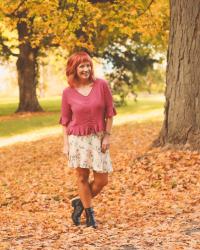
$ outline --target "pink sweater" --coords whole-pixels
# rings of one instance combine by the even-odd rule
[[[61,115],[59,123],[65,126],[68,126],[68,134],[79,135],[87,135],[92,133],[96,133],[101,131],[105,131],[106,127],[105,118],[111,117],[117,114],[114,106],[111,92],[109,87],[106,81],[102,79],[96,79],[92,88],[89,94],[85,96],[78,92],[75,88],[69,87],[65,88],[62,95]]]

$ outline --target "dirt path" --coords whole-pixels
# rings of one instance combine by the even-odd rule
[[[0,148],[0,249],[7,250],[59,250],[64,249],[69,250],[90,250],[94,249],[109,250],[115,249],[120,250],[161,250],[200,249],[200,155],[196,152],[163,150],[159,148],[155,149],[149,149],[150,143],[156,136],[160,129],[161,123],[135,124],[130,123],[113,127],[111,155],[113,161],[114,173],[110,175],[109,183],[100,195],[94,199],[94,206],[99,226],[97,230],[85,227],[83,217],[81,227],[73,226],[70,219],[71,209],[69,201],[76,193],[75,178],[72,171],[66,167],[66,158],[61,154],[62,142],[61,135],[30,142],[23,142],[10,146]]]
[[[0,137],[0,147],[2,147],[18,143],[19,142],[37,141],[37,140],[51,136],[56,136],[60,134],[62,130],[60,125],[56,126],[54,126],[46,128],[38,129],[35,131],[30,132],[9,137]],[[113,124],[117,126],[117,125],[121,125],[130,122],[136,122],[138,121],[143,122],[150,119],[161,120],[163,115],[163,110],[162,109],[158,109],[153,111],[142,113],[144,114],[128,114],[115,117],[114,122]],[[14,115],[8,117],[5,119],[13,119]],[[30,114],[24,114],[25,117],[30,116]],[[34,114],[36,117],[36,115],[40,116],[40,112],[39,114]],[[17,120],[21,117],[18,115]],[[44,115],[48,114],[45,111]]]

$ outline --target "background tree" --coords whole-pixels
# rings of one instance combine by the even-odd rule
[[[51,46],[62,46],[69,50],[76,41],[75,31],[80,24],[83,13],[86,17],[85,9],[88,8],[89,14],[91,5],[85,1],[85,4],[79,4],[79,14],[74,18],[77,2],[78,1],[68,1],[67,11],[60,6],[60,1],[53,0],[53,1],[38,0],[32,1],[27,0],[15,1],[6,0],[8,1],[0,1],[1,24],[0,35],[1,53],[7,58],[10,56],[17,56],[17,63],[18,81],[20,97],[18,111],[41,111],[42,109],[39,104],[36,93],[38,61],[38,57],[40,56],[41,50],[47,49]],[[85,42],[79,41],[78,40],[80,46]],[[90,47],[90,42],[88,41],[87,46]],[[93,14],[94,15],[94,11],[91,11]]]
[[[125,99],[128,94],[131,93],[137,97],[137,95],[135,92],[135,85],[140,84],[140,75],[146,75],[149,70],[153,67],[153,63],[157,61],[153,57],[153,47],[148,44],[142,43],[140,39],[138,34],[135,34],[134,39],[126,39],[128,38],[122,39],[118,39],[118,41],[109,47],[104,51],[103,56],[108,63],[111,62],[112,64],[112,72],[107,76],[112,83],[113,93],[120,95],[120,100],[116,103],[120,105],[125,104]]]
[[[198,0],[193,1],[185,0],[170,0],[170,34],[168,54],[167,79],[165,113],[165,118],[161,132],[156,144],[161,145],[171,144],[176,145],[187,145],[195,149],[200,149],[200,72],[199,68],[200,56],[200,4]]]
[[[140,83],[136,86],[135,87],[136,91],[145,91],[149,93],[147,94],[160,93],[164,93],[165,87],[165,70],[162,64],[160,66],[159,62],[155,64],[154,63],[153,67],[148,68],[147,73],[147,74],[139,76],[139,81]]]
[[[38,69],[38,58],[48,52],[48,48],[54,46],[60,46],[70,53],[84,48],[88,50],[92,55],[97,56],[101,55],[106,47],[115,42],[120,34],[130,37],[139,30],[146,38],[153,38],[160,33],[164,18],[153,13],[148,13],[150,7],[153,8],[154,1],[139,0],[135,1],[108,1],[64,0],[54,0],[50,1],[44,0],[6,0],[0,2],[0,13],[1,17],[0,28],[0,39],[1,53],[7,58],[10,56],[17,56],[17,62],[18,81],[20,97],[18,111],[38,111],[42,110],[38,102],[36,92]],[[154,9],[156,14],[161,6],[155,4]],[[142,27],[146,27],[146,31],[142,30]],[[157,22],[155,27],[151,24]],[[146,17],[151,14],[151,19]],[[159,0],[160,3],[165,0]]]
[[[125,97],[130,92],[136,96],[135,89],[141,89],[137,86],[144,84],[144,79],[146,76],[146,89],[149,91],[151,83],[150,74],[155,80],[156,78],[154,73],[149,74],[147,73],[153,70],[153,63],[158,62],[158,52],[161,52],[159,60],[160,62],[166,57],[165,53],[167,46],[169,23],[168,1],[149,1],[147,7],[141,11],[142,7],[138,5],[136,8],[137,9],[133,24],[131,26],[127,23],[125,26],[125,32],[119,34],[113,41],[113,35],[111,40],[107,40],[108,45],[104,50],[101,55],[108,63],[112,62],[112,72],[107,76],[112,83],[113,92],[120,96],[119,104],[125,104]],[[127,5],[127,14],[129,8]],[[120,25],[122,29],[124,24]],[[160,74],[157,70],[157,76]],[[140,1],[141,5],[144,1]],[[131,27],[134,31],[131,32]]]

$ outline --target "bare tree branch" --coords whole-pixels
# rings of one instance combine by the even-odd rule
[[[19,9],[27,0],[23,0],[17,7],[10,15],[16,15],[16,13]]]
[[[113,0],[87,0],[93,4],[100,3],[112,3],[115,1]]]
[[[78,10],[78,8],[77,8],[79,0],[76,0],[76,1],[73,12],[70,18],[69,18],[67,26],[65,28],[62,33],[64,34],[65,32],[69,27],[71,21],[73,20],[76,10]]]
[[[146,13],[150,8],[154,1],[155,0],[151,0],[150,2],[144,11],[140,13],[136,16],[137,18]]]
[[[75,5],[74,10],[71,17],[69,18],[67,27],[66,28],[64,31],[68,29],[69,27],[70,22],[73,20],[75,13],[76,12],[79,0],[76,0],[76,1]]]
[[[27,0],[22,0],[19,4],[15,9],[15,11],[14,9],[11,13],[7,13],[2,10],[1,11],[6,17],[10,17],[17,16],[17,12],[20,8]]]
[[[8,57],[12,55],[13,56],[18,57],[19,55],[19,54],[12,52],[10,48],[5,44],[3,39],[0,35],[0,45],[2,48],[2,53],[6,56]]]
[[[55,37],[55,35],[51,34],[47,36],[42,38],[40,41],[39,46],[38,44],[39,49],[41,47],[47,48],[54,47],[59,47],[59,43],[54,43],[52,42]]]

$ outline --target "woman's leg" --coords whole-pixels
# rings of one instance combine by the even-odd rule
[[[92,183],[88,183],[89,175],[89,169],[77,168],[76,171],[77,175],[78,189],[80,198],[82,203],[81,202],[82,209],[85,208],[86,218],[86,224],[87,226],[91,226],[95,228],[97,227],[95,219],[93,207],[92,208],[91,202],[92,198],[96,196],[108,182],[108,174],[106,173],[98,173],[94,171],[94,179]],[[73,220],[76,225],[80,225],[80,217],[82,212],[82,210],[80,214],[74,212],[78,209],[75,207],[72,217]]]
[[[78,190],[80,198],[85,209],[91,207],[91,202],[92,196],[90,187],[88,179],[89,179],[89,169],[81,168],[80,167],[76,169],[77,178]]]
[[[100,192],[103,188],[105,186],[108,184],[108,173],[98,173],[94,171],[93,170],[94,178],[94,179],[90,184],[91,193],[92,197],[95,197],[96,195],[100,193]]]

